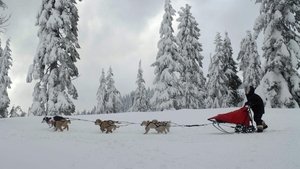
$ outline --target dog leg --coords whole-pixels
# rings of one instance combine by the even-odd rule
[[[61,128],[60,126],[60,131],[63,132],[62,126]]]
[[[111,133],[112,133],[111,130],[107,129],[106,132],[106,134]]]
[[[69,128],[68,124],[67,124],[64,129],[67,129],[68,132]]]
[[[103,132],[101,133],[105,132],[105,129],[101,127],[100,126],[100,130]]]
[[[147,134],[148,133],[150,129],[146,127],[145,129],[145,133],[143,134]]]

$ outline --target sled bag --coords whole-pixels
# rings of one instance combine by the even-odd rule
[[[227,123],[238,124],[243,125],[247,127],[250,125],[250,121],[249,112],[247,107],[243,107],[239,109],[234,111],[222,114],[217,114],[219,115],[209,118],[208,120],[215,122],[222,123]]]

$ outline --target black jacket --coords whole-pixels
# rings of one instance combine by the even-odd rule
[[[246,101],[245,105],[249,105],[253,112],[256,113],[264,114],[264,104],[262,98],[258,95],[253,92],[255,91],[254,87],[250,86],[250,90],[248,94],[246,94],[247,99],[247,103]]]

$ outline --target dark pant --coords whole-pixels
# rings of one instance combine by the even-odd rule
[[[262,119],[261,119],[263,114],[261,113],[254,112],[254,120],[257,126],[260,125],[262,125]]]

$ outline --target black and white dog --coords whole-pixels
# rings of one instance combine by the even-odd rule
[[[57,116],[49,117],[45,116],[42,121],[42,123],[46,122],[49,126],[50,128],[54,126],[55,128],[55,122],[58,121],[66,120],[67,119],[61,116]]]

